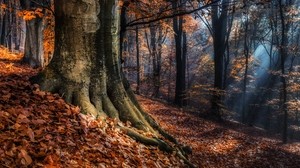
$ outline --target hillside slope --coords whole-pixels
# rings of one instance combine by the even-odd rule
[[[200,117],[198,113],[187,111],[153,100],[138,96],[138,98],[145,110],[149,112],[160,124],[180,141],[191,146],[193,150],[193,154],[190,158],[192,163],[196,163],[199,167],[212,168],[221,168],[225,167],[240,168],[269,168],[300,168],[300,143],[281,144],[280,140],[269,135],[264,131],[237,123],[227,121],[223,123],[216,123]]]
[[[37,71],[19,63],[21,56],[1,51],[0,52],[0,157],[0,167],[45,167],[49,168],[58,167],[134,167],[184,167],[183,162],[173,154],[168,154],[161,151],[156,147],[146,146],[137,142],[126,135],[117,128],[114,120],[105,120],[107,121],[96,120],[90,116],[86,116],[79,113],[80,109],[67,103],[57,95],[41,91],[38,85],[33,85],[29,82],[29,78],[38,72]]]

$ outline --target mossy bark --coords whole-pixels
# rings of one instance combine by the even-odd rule
[[[169,144],[159,139],[164,137],[177,145],[179,145],[175,139],[160,128],[158,124],[148,115],[144,112],[137,102],[129,85],[123,77],[120,66],[119,31],[119,0],[79,0],[77,1],[55,1],[56,33],[56,39],[54,56],[48,67],[33,79],[39,83],[42,89],[58,93],[63,96],[66,101],[78,105],[83,113],[94,115],[96,117],[107,117],[115,118],[119,121],[132,123],[135,128],[153,133],[153,137],[151,138],[142,135],[132,129],[120,124],[121,129],[130,136],[143,143],[151,145],[158,145],[162,150],[171,151],[175,149]]]

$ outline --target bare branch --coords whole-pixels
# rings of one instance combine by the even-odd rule
[[[54,11],[50,8],[52,7],[48,5],[45,5],[35,0],[29,0],[38,6],[48,10],[54,15]]]
[[[218,3],[221,0],[217,0],[202,6],[198,8],[188,11],[184,11],[180,10],[173,14],[169,15],[159,16],[162,14],[160,13],[158,17],[153,16],[142,18],[137,19],[130,22],[125,26],[129,27],[139,25],[148,24],[162,20],[167,19],[173,18],[173,17],[185,15],[190,14],[196,12],[200,10],[202,10],[211,6]],[[145,21],[141,21],[139,20],[144,20],[147,19],[149,19]],[[174,10],[173,8],[172,10]],[[154,17],[156,18],[153,18]],[[152,18],[154,19],[151,19]]]

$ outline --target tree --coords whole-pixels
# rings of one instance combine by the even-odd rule
[[[245,67],[243,83],[243,90],[242,111],[242,115],[241,119],[244,124],[246,121],[246,110],[247,106],[246,102],[247,92],[248,74],[249,66],[249,39],[248,35],[249,31],[248,32],[249,22],[249,18],[248,14],[249,12],[247,7],[245,7],[246,9],[246,19],[244,25],[245,29],[244,40],[244,49],[245,63]]]
[[[4,0],[1,0],[1,4],[4,4],[4,6],[1,6],[0,11],[1,18],[0,27],[0,44],[3,45],[7,46],[9,49],[10,47],[9,43],[11,43],[11,37],[10,39],[11,31],[11,26],[10,28],[9,23],[11,23],[11,17],[12,13],[10,12],[8,12],[11,7],[12,4]]]
[[[138,94],[140,94],[140,88],[141,82],[140,77],[141,79],[140,72],[140,54],[139,39],[139,31],[138,26],[136,26],[135,33],[136,50],[136,62],[137,60],[136,67],[137,74],[136,83],[137,83],[136,92]]]
[[[160,92],[161,82],[161,75],[162,49],[162,45],[164,42],[166,38],[166,34],[168,33],[163,33],[163,27],[162,25],[158,25],[150,24],[150,41],[148,38],[148,34],[146,30],[145,33],[145,37],[147,42],[147,46],[152,62],[152,69],[153,73],[152,77],[153,89],[152,96],[154,97],[158,97]]]
[[[173,19],[173,26],[175,43],[176,71],[176,79],[175,94],[175,98],[174,102],[175,104],[180,106],[184,106],[187,104],[186,97],[186,51],[187,47],[186,40],[186,32],[183,31],[183,16],[175,16]],[[183,8],[181,5],[184,3],[182,0],[176,0],[172,2],[172,7],[175,9],[180,7]]]
[[[132,126],[143,131],[152,133],[153,137],[147,137],[128,127],[123,124],[119,123],[119,127],[132,137],[139,141],[149,145],[157,145],[163,150],[171,152],[174,148],[170,147],[166,142],[160,139],[161,135],[177,145],[179,145],[177,141],[163,130],[159,126],[148,114],[143,111],[137,102],[128,83],[121,73],[120,62],[120,40],[119,36],[120,30],[120,0],[98,0],[66,1],[57,0],[55,3],[55,15],[56,23],[55,30],[56,36],[54,56],[49,65],[37,76],[33,80],[40,84],[42,90],[60,93],[66,101],[78,105],[83,113],[92,115],[96,117],[104,118],[108,117],[115,118],[116,121],[130,122]],[[184,156],[182,148],[176,148],[179,155],[188,163]]]
[[[45,13],[45,9],[43,8],[39,8],[38,4],[42,2],[42,0],[40,0],[33,2],[29,0],[24,0],[22,1],[21,2],[21,6],[26,12],[24,18],[26,22],[26,29],[25,44],[25,48],[24,53],[23,62],[28,64],[33,67],[44,67],[44,58],[43,39],[43,31],[44,29],[43,16]]]
[[[212,112],[215,118],[219,120],[221,120],[221,110],[222,98],[221,93],[224,89],[224,60],[226,47],[228,42],[226,38],[230,32],[230,30],[228,30],[228,24],[227,19],[228,17],[230,0],[223,0],[219,5],[215,5],[211,7],[211,21],[213,41],[214,55],[214,73],[215,77],[214,82],[214,91],[212,99]]]
[[[287,37],[289,27],[290,27],[289,23],[286,19],[285,15],[286,15],[283,8],[287,8],[288,7],[292,4],[291,0],[288,0],[284,3],[283,4],[281,0],[278,0],[279,9],[279,13],[281,24],[281,39],[279,48],[280,60],[280,66],[281,74],[280,78],[282,83],[282,101],[283,121],[283,128],[282,139],[283,143],[287,143],[287,138],[288,120],[287,101],[287,86],[285,66],[285,62],[288,55],[287,49],[288,39],[288,35]]]
[[[22,21],[18,15],[18,10],[16,9],[20,8],[20,3],[21,2],[17,1],[0,0],[0,44],[5,46],[11,51],[16,50],[14,51],[18,51],[20,50],[21,42],[21,29]]]

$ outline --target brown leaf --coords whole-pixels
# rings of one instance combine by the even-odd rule
[[[20,123],[16,123],[13,125],[13,129],[18,130],[20,129],[22,125],[18,124]]]
[[[27,129],[27,134],[29,137],[31,142],[35,142],[35,138],[33,130],[30,128]]]
[[[36,125],[42,124],[46,123],[46,121],[42,119],[38,119],[34,120],[31,120],[32,123]]]
[[[17,118],[17,123],[29,123],[30,121],[27,117],[27,116],[23,114],[19,114]]]
[[[28,154],[26,150],[22,149],[21,148],[19,156],[23,158],[25,162],[23,163],[28,166],[29,165],[32,163],[32,159]]]
[[[33,91],[33,93],[43,98],[46,94],[46,92],[37,90],[38,91]]]
[[[2,95],[2,100],[7,101],[11,98],[12,94],[11,96],[11,93],[4,95]]]

